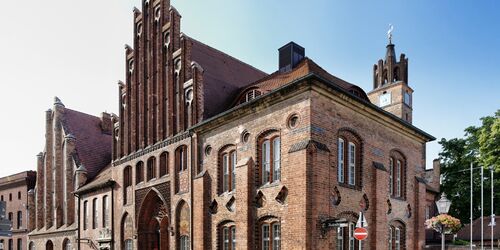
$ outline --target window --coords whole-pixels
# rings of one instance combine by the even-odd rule
[[[2,194],[0,197],[0,201],[4,201],[4,196]]]
[[[17,250],[23,250],[22,243],[22,239],[18,238],[20,239],[17,239]]]
[[[261,92],[260,91],[256,89],[251,89],[253,90],[248,91],[245,96],[245,102],[251,101],[252,100],[256,98],[261,95]]]
[[[93,199],[93,205],[92,203],[93,209],[93,216],[92,225],[93,229],[96,229],[98,226],[98,199],[96,198]]]
[[[180,250],[188,250],[190,249],[189,242],[189,237],[187,236],[181,236],[180,239]]]
[[[168,174],[168,152],[163,152],[160,156],[160,177],[164,176]]]
[[[344,153],[343,155],[344,149],[344,140],[341,138],[339,138],[338,141],[338,170],[337,168],[338,182],[340,183],[344,183]]]
[[[131,197],[129,197],[132,193],[131,187],[132,183],[132,167],[130,166],[126,166],[123,173],[123,197],[123,203],[126,204],[130,201],[131,201]]]
[[[71,247],[71,242],[67,239],[66,238],[63,242],[63,250],[72,250]]]
[[[11,212],[8,213],[8,218],[11,223],[13,224],[14,220],[13,222],[13,213]]]
[[[176,149],[176,155],[175,153],[176,161],[176,169],[179,173],[180,172],[187,170],[187,148],[184,144]]]
[[[425,211],[425,217],[426,221],[428,219],[430,219],[430,207],[428,206],[426,206]]]
[[[339,135],[337,146],[337,178],[338,182],[346,186],[353,188],[361,188],[361,141],[358,136],[351,132],[347,130],[340,130]]]
[[[125,239],[124,249],[127,250],[133,250],[133,241],[131,239],[127,239],[126,241]]]
[[[9,196],[9,201],[12,201],[12,193],[10,193]]]
[[[279,136],[275,136],[268,138],[264,138],[261,142],[260,146],[261,176],[261,181],[263,185],[269,183],[275,182],[281,180],[281,142]]]
[[[150,157],[147,162],[147,180],[149,181],[156,177],[156,158],[154,157]]]
[[[18,211],[17,214],[17,229],[23,228],[22,227],[22,222],[23,224],[22,217],[22,211]]]
[[[225,147],[220,153],[221,164],[222,162],[221,170],[222,174],[220,177],[222,180],[222,193],[235,190],[236,184],[235,174],[236,160],[237,162],[236,154],[236,150],[232,147]]]
[[[337,250],[343,250],[344,248],[344,236],[343,232],[344,232],[343,228],[339,227],[337,227],[337,240],[336,244]]]
[[[392,157],[390,158],[389,169],[389,185],[390,195],[392,196],[394,194],[393,181],[394,165],[394,161]]]
[[[407,92],[405,92],[404,95],[404,103],[408,105],[409,107],[410,105],[410,94]]]
[[[355,160],[356,152],[356,147],[354,143],[349,142],[348,157],[349,157],[348,162],[349,165],[348,170],[348,184],[351,185],[355,185],[356,180],[355,179],[355,174],[356,170],[355,168],[355,164],[356,158]]]
[[[87,230],[88,226],[88,201],[84,201],[83,210],[83,229],[86,230]]]
[[[398,221],[394,221],[390,224],[389,228],[388,243],[389,250],[395,250],[406,249],[405,236],[405,226],[402,222]]]
[[[13,250],[13,239],[9,239],[8,242],[8,248],[9,250]]]
[[[405,191],[406,179],[405,175],[406,163],[405,157],[398,151],[393,151],[389,160],[389,183],[390,193],[392,197],[405,199]]]
[[[222,240],[221,245],[223,250],[235,250],[236,248],[236,230],[234,225],[230,225],[232,226],[225,226],[221,228],[222,230]]]
[[[356,250],[360,249],[359,246],[359,241],[357,241],[354,237],[355,222],[353,222],[353,221],[357,220],[353,217],[348,219],[348,223],[347,227],[337,228],[336,231],[336,249],[339,250]]]
[[[18,200],[21,200],[21,196],[22,196],[20,191],[19,193],[18,191]]]
[[[281,232],[280,223],[276,222],[272,223],[265,223],[261,225],[261,244],[262,250],[277,250],[281,249]]]
[[[139,161],[136,165],[136,184],[138,184],[144,181],[144,163],[141,161]]]
[[[34,242],[30,242],[29,245],[29,250],[35,250],[35,246]]]
[[[102,202],[102,207],[103,213],[102,211],[103,223],[102,221],[103,228],[108,228],[110,224],[109,207],[109,200],[107,195],[103,197]]]

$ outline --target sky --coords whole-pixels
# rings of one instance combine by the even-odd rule
[[[414,89],[413,102],[413,124],[438,138],[462,137],[464,128],[479,124],[480,118],[494,113],[500,106],[500,1],[486,1],[425,0],[419,1],[370,1],[296,0],[278,1],[256,0],[249,1],[221,0],[172,0],[172,4],[182,15],[181,30],[188,35],[269,73],[277,69],[278,60],[277,49],[292,40],[306,48],[306,54],[330,73],[361,87],[367,92],[372,89],[372,66],[384,56],[389,23],[394,26],[393,39],[397,54],[405,53],[409,59],[409,85]],[[52,107],[54,96],[58,96],[68,108],[95,115],[105,111],[117,113],[118,103],[118,80],[124,80],[125,55],[124,44],[132,44],[133,18],[133,6],[140,6],[140,0],[94,0],[78,1],[56,0],[0,1],[0,102],[1,111],[0,134],[1,177],[25,170],[36,170],[36,154],[44,150],[45,111]],[[438,155],[440,147],[436,140],[427,145],[427,167]]]

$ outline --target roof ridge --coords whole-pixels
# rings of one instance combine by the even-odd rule
[[[86,113],[72,109],[68,108],[65,108],[66,112],[68,110],[76,113],[92,117],[98,119],[100,119],[100,117],[98,116]]]
[[[198,40],[190,36],[184,34],[185,36],[193,42],[195,42],[212,50],[227,57],[240,63],[250,67],[251,68],[264,74],[269,75],[268,73],[261,70],[252,65],[249,64],[241,60],[222,51],[217,49]]]

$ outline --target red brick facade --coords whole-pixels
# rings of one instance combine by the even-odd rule
[[[3,243],[4,249],[11,249],[15,250],[20,249],[26,249],[27,243],[27,233],[32,230],[32,226],[33,224],[28,215],[33,212],[33,208],[28,205],[30,202],[29,200],[34,198],[33,188],[34,188],[36,180],[36,172],[30,171],[26,171],[16,174],[0,178],[0,201],[6,202],[6,212],[5,210],[6,219],[10,220],[12,224],[12,237],[0,237],[0,243]]]
[[[425,180],[425,144],[434,138],[412,125],[412,90],[408,84],[408,62],[403,54],[397,62],[393,44],[388,44],[386,58],[374,66],[374,88],[368,95],[359,87],[333,76],[305,56],[305,49],[292,42],[280,48],[280,68],[270,75],[181,33],[181,16],[170,4],[170,0],[143,0],[142,10],[134,9],[134,46],[126,46],[126,79],[119,84],[119,113],[117,117],[106,114],[100,119],[68,110],[57,99],[53,111],[48,110],[45,152],[39,155],[35,229],[29,236],[38,249],[62,246],[70,241],[72,249],[346,249],[360,245],[352,239],[352,232],[361,210],[366,218],[369,236],[362,244],[363,249],[422,249],[425,242],[424,219],[428,186]],[[342,220],[347,227],[329,228],[327,223]],[[73,119],[87,126],[76,126]],[[102,219],[109,215],[109,224]]]

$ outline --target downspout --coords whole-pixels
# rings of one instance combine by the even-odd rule
[[[193,234],[194,230],[193,219],[193,201],[194,197],[193,192],[193,186],[194,188],[193,180],[195,172],[197,172],[195,168],[195,164],[197,161],[197,153],[195,149],[197,145],[196,141],[192,136],[191,139],[191,166],[190,187],[190,237],[190,244],[191,249],[194,249],[194,245]]]
[[[78,218],[77,227],[77,250],[79,250],[81,249],[80,244],[80,237],[81,239],[80,230],[80,225],[81,227],[80,217],[81,203],[80,196],[78,194],[74,193],[74,197],[75,195],[78,199],[78,205],[77,214],[78,212],[77,220]]]
[[[114,184],[112,184],[110,188],[111,188],[111,223],[111,250],[114,250],[114,244],[115,246],[114,237]]]

